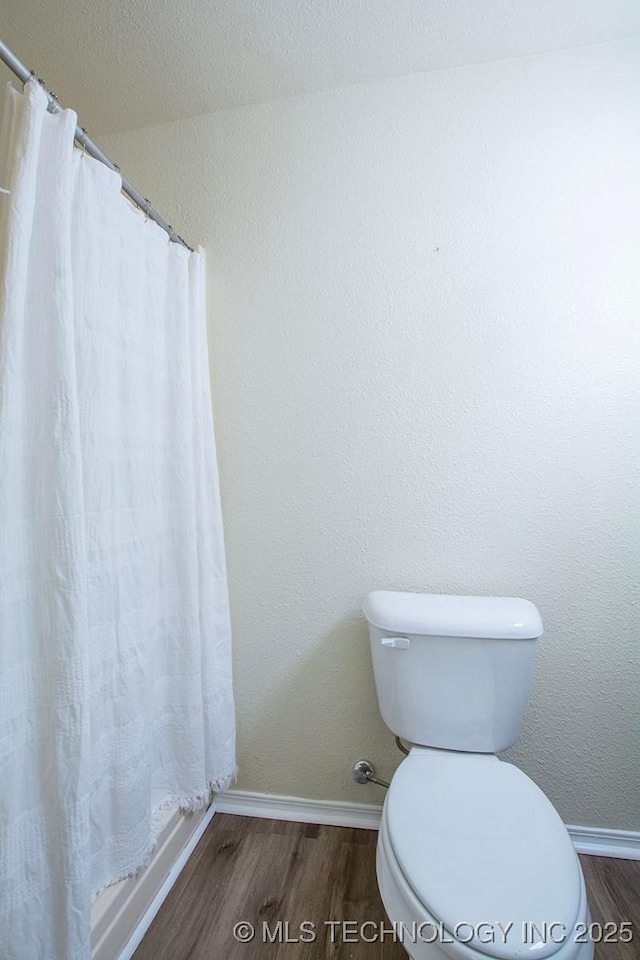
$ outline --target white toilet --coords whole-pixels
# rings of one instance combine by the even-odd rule
[[[581,867],[564,824],[545,794],[519,769],[495,757],[517,739],[528,696],[536,641],[543,631],[540,615],[532,602],[517,598],[465,597],[374,591],[367,596],[363,609],[368,620],[377,693],[382,717],[392,732],[413,745],[393,777],[385,801],[377,849],[377,876],[383,904],[413,960],[592,960],[593,944],[589,939],[590,917]]]

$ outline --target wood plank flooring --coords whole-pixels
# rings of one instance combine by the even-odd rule
[[[403,945],[380,935],[381,923],[390,928],[377,888],[375,866],[377,832],[216,814],[135,954],[133,960],[326,960],[407,960]],[[597,944],[595,960],[638,960],[640,956],[640,862],[581,857],[594,921],[632,921],[635,939],[629,944]],[[358,936],[349,944],[351,928],[333,927],[324,926],[326,920],[373,922],[363,933],[375,942],[367,943]],[[257,929],[257,937],[247,944],[240,943],[233,935],[234,924],[246,919]],[[306,920],[316,925],[314,942],[277,942],[300,935],[299,925]],[[275,940],[263,943],[263,923]],[[289,928],[277,927],[278,920],[289,920]]]
[[[601,923],[631,921],[634,938],[629,944],[607,944],[603,943],[596,945],[595,960],[638,960],[640,956],[640,861],[634,861],[586,856],[580,858],[587,888],[588,899],[593,920]]]

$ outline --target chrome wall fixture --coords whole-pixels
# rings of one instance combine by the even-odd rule
[[[352,772],[352,779],[357,783],[363,785],[369,783],[373,783],[389,789],[390,784],[387,781],[377,778],[375,774],[375,768],[371,762],[365,759],[361,759],[355,763]],[[409,756],[409,750],[402,742],[399,736],[395,736],[395,742],[397,747],[405,756]]]
[[[363,785],[369,783],[373,783],[384,787],[388,789],[390,785],[389,782],[380,779],[375,776],[375,767],[368,761],[363,759],[356,762],[353,768],[352,779],[357,783]]]

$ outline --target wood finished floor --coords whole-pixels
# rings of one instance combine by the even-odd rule
[[[375,869],[376,832],[216,814],[134,955],[134,960],[335,960],[407,960],[402,945],[390,941],[343,943],[341,935],[331,944],[330,929],[323,926],[326,920],[346,920],[388,922],[377,889]],[[597,944],[594,960],[638,960],[640,956],[640,862],[581,856],[593,920],[619,922],[627,920],[633,923],[634,939],[630,944]],[[277,920],[288,920],[292,937],[303,920],[314,921],[320,936],[312,943],[262,943],[263,920],[273,929]],[[251,922],[260,933],[251,943],[243,944],[234,940],[233,926],[243,919]]]

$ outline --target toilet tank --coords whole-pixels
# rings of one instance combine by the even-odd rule
[[[510,747],[518,737],[530,687],[536,640],[544,632],[540,614],[533,603],[521,598],[456,596],[374,591],[367,596],[363,609],[368,621],[376,687],[381,714],[390,731],[411,743],[457,751],[496,753]]]

